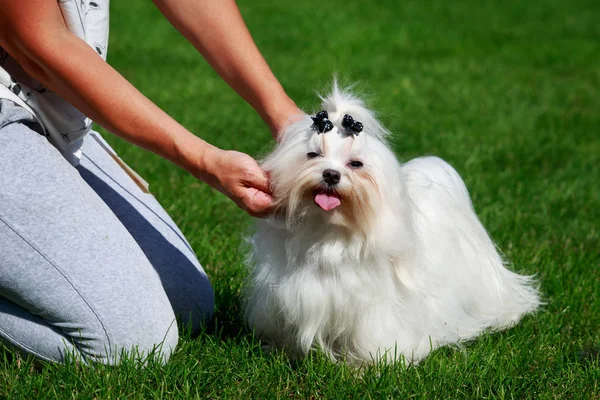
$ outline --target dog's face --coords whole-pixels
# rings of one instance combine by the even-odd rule
[[[329,224],[368,232],[386,196],[393,189],[386,186],[394,179],[390,174],[395,176],[398,164],[393,154],[379,138],[369,133],[370,124],[366,121],[364,132],[357,134],[353,133],[342,127],[342,120],[345,114],[334,110],[328,114],[334,128],[326,132],[320,132],[309,116],[296,123],[285,132],[281,142],[272,154],[263,162],[263,168],[269,172],[279,212],[286,215],[288,224],[310,222],[316,218]],[[355,109],[356,120],[372,118],[370,114]]]

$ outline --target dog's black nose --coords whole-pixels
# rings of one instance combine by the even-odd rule
[[[334,185],[338,183],[340,180],[341,175],[338,171],[331,169],[326,169],[323,173],[322,175],[325,182],[330,185]]]

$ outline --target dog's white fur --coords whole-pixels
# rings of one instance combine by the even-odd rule
[[[505,329],[517,323],[524,314],[534,311],[540,303],[533,279],[509,271],[474,211],[466,187],[457,172],[447,163],[437,157],[424,157],[400,164],[386,143],[387,132],[359,99],[335,86],[322,105],[335,127],[332,131],[320,134],[311,128],[312,121],[308,115],[288,128],[277,147],[263,162],[262,167],[269,172],[279,212],[277,216],[260,222],[251,241],[252,247],[249,261],[252,267],[246,307],[247,322],[260,338],[296,357],[306,355],[311,348],[318,348],[334,359],[356,364],[368,363],[383,357],[394,362],[402,357],[409,362],[418,362],[439,346],[471,339],[489,329]],[[323,185],[322,171],[329,168],[340,171],[341,179],[335,190],[343,204],[329,212],[319,208],[314,201],[315,192]],[[340,124],[345,113],[364,124],[364,130],[358,136],[346,135]],[[348,163],[356,160],[364,162],[363,168],[353,169]],[[307,159],[308,152],[322,153],[322,157]]]

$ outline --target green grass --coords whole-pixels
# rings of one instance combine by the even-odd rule
[[[300,2],[239,0],[239,5],[259,46],[289,94],[302,106],[312,110],[318,106],[313,91],[325,89],[335,72],[368,94],[370,105],[381,113],[383,122],[394,134],[393,145],[401,159],[434,154],[447,160],[461,173],[469,188],[478,214],[501,249],[523,274],[537,274],[547,306],[509,331],[486,335],[461,349],[444,348],[436,351],[418,367],[376,365],[360,374],[346,367],[329,363],[320,354],[293,364],[281,354],[262,355],[259,343],[244,329],[240,314],[240,287],[246,274],[238,248],[251,220],[226,199],[165,161],[110,137],[123,158],[148,180],[152,191],[183,230],[212,279],[217,298],[217,316],[205,333],[194,339],[185,334],[169,365],[84,368],[43,364],[36,369],[30,361],[7,355],[0,362],[0,398],[321,398],[600,398],[600,22],[600,5],[594,0],[559,1],[475,0],[304,1]],[[146,0],[113,1],[109,62],[149,97],[188,128],[217,146],[259,155],[269,147],[269,132],[255,113],[230,90]]]

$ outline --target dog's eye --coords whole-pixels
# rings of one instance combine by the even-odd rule
[[[309,159],[315,158],[320,156],[320,154],[316,152],[310,152],[306,154]]]
[[[348,164],[353,168],[359,168],[363,166],[363,163],[359,161],[352,161]]]

